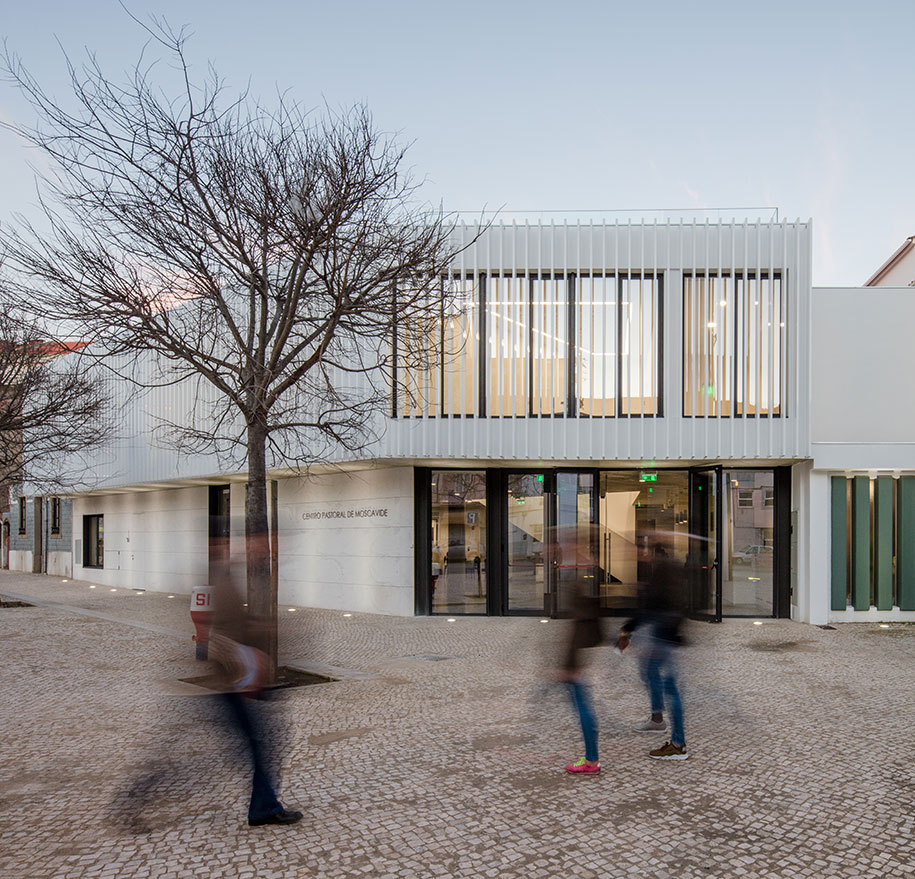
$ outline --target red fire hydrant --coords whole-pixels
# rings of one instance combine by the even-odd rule
[[[196,631],[193,639],[196,643],[196,660],[206,660],[208,656],[208,644],[213,615],[211,604],[211,591],[209,586],[200,586],[193,589],[191,595],[191,602],[190,615]]]

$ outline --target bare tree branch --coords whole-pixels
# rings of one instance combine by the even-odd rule
[[[97,446],[109,437],[108,401],[103,382],[76,353],[83,344],[54,342],[35,325],[17,319],[7,302],[0,316],[0,484],[27,484],[40,489],[65,489],[79,482],[85,474],[60,471],[59,463],[65,456],[74,455]]]
[[[357,449],[374,439],[372,414],[388,406],[394,367],[394,330],[407,339],[426,338],[443,313],[448,292],[440,280],[455,256],[449,218],[419,200],[419,185],[404,168],[405,146],[377,129],[366,107],[310,112],[284,95],[269,109],[245,92],[233,99],[212,66],[201,83],[194,80],[186,53],[186,34],[156,20],[144,27],[151,39],[127,81],[120,86],[107,78],[92,54],[80,68],[68,61],[74,105],[66,106],[44,91],[13,53],[5,52],[5,73],[37,110],[38,124],[11,128],[50,158],[56,172],[42,178],[45,231],[25,222],[0,230],[0,244],[16,274],[17,292],[37,296],[48,319],[74,328],[98,357],[148,351],[162,369],[152,383],[203,382],[210,388],[185,422],[177,418],[167,427],[184,448],[238,453],[249,474],[248,535],[266,533],[266,466],[298,467],[326,459],[336,448]],[[145,59],[150,48],[163,49],[178,71],[179,84],[170,98],[155,83],[156,66]],[[249,553],[249,597],[265,617],[276,613],[263,599],[264,560]],[[433,345],[406,345],[396,355],[407,369],[428,368],[442,352]]]

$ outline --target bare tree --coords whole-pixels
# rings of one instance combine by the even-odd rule
[[[82,344],[53,341],[34,324],[15,317],[8,301],[0,309],[0,485],[28,483],[38,488],[66,488],[79,480],[83,474],[73,471],[62,472],[59,467],[61,459],[92,448],[106,439],[108,430],[107,401],[102,383],[75,353]]]
[[[185,35],[159,23],[149,30],[154,44],[172,59],[181,83],[176,97],[167,97],[153,81],[153,67],[141,57],[127,82],[118,86],[107,78],[93,55],[80,69],[67,60],[76,107],[69,109],[42,89],[14,55],[5,56],[6,72],[38,113],[39,123],[13,129],[50,158],[57,173],[42,177],[42,230],[26,222],[0,232],[7,257],[55,320],[65,321],[107,355],[146,350],[155,358],[162,382],[194,381],[202,392],[190,420],[174,425],[185,443],[213,448],[244,463],[249,477],[246,510],[248,597],[252,610],[269,623],[268,654],[276,658],[276,596],[270,586],[266,475],[269,467],[303,466],[326,457],[332,448],[358,449],[372,439],[370,415],[388,404],[394,370],[392,337],[425,338],[443,311],[441,276],[453,257],[447,218],[418,201],[418,186],[403,168],[405,149],[395,137],[380,132],[364,107],[312,114],[281,96],[271,110],[245,93],[232,99],[212,66],[203,81],[195,84],[185,50]],[[401,345],[402,372],[431,365],[435,346]]]

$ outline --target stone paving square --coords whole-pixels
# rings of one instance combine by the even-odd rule
[[[0,594],[35,606],[0,608],[0,743],[0,878],[5,879],[182,879],[188,877],[259,879],[458,877],[575,877],[677,877],[914,877],[915,772],[910,754],[915,703],[915,625],[838,625],[831,631],[783,620],[690,623],[681,674],[690,760],[664,764],[646,756],[664,737],[635,734],[630,726],[646,717],[647,703],[634,656],[602,647],[592,651],[603,772],[597,777],[570,777],[561,767],[584,752],[577,720],[562,688],[541,684],[564,633],[564,622],[523,618],[397,618],[280,607],[281,662],[339,672],[340,681],[288,690],[272,710],[283,737],[281,797],[306,815],[297,826],[249,828],[245,821],[250,776],[212,727],[203,697],[180,695],[179,679],[198,675],[187,596],[146,593],[0,571]],[[142,826],[127,826],[118,807],[130,782],[153,763],[161,768]]]

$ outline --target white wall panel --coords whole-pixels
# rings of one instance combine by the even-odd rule
[[[309,479],[279,480],[279,545],[280,549],[279,594],[281,603],[354,611],[408,615],[413,613],[414,526],[413,521],[413,469],[409,466],[331,474]]]
[[[73,520],[74,544],[82,542],[83,515],[100,514],[104,515],[104,568],[83,568],[81,553],[74,553],[74,577],[114,587],[137,588],[188,594],[193,587],[208,582],[208,495],[205,486],[179,489],[83,497],[74,499]]]
[[[47,558],[47,574],[67,578],[72,577],[72,553],[64,551],[49,551]]]
[[[34,558],[32,550],[11,550],[9,552],[9,570],[32,573],[33,569],[33,564]]]
[[[912,340],[915,323],[915,290],[908,288],[869,287],[865,288],[818,288],[813,291],[812,378],[814,391],[811,402],[813,444],[871,445],[909,445],[909,467],[915,459],[915,395],[911,379],[915,372],[915,345]]]

